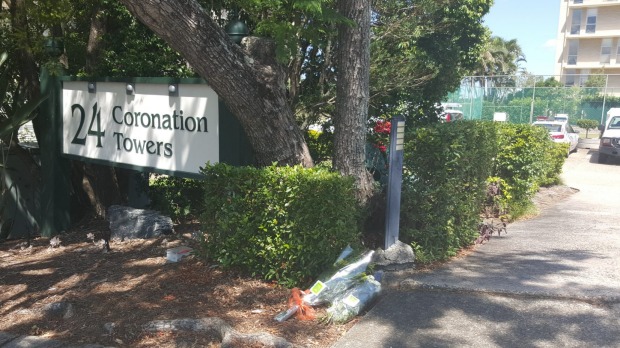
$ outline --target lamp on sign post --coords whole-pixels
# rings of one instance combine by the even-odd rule
[[[388,180],[385,235],[385,250],[397,242],[399,238],[400,202],[401,198],[402,177],[404,150],[404,142],[405,120],[403,116],[397,116],[392,119],[390,138],[389,169]]]
[[[249,30],[246,24],[238,18],[237,18],[230,21],[225,27],[225,31],[229,36],[236,44],[240,44],[243,38],[249,35]],[[236,12],[231,12],[231,17],[238,17]]]
[[[64,50],[64,41],[58,38],[48,37],[44,42],[44,51],[49,55],[52,57],[57,58],[61,56]]]

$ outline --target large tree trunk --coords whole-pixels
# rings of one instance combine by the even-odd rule
[[[72,161],[72,184],[76,193],[75,197],[81,204],[80,212],[85,214],[84,207],[91,206],[95,215],[105,218],[107,207],[116,204],[120,204],[124,202],[121,194],[122,190],[118,183],[117,172],[114,168],[110,166],[93,164],[80,161]],[[101,3],[97,1],[93,5],[91,16],[91,23],[86,51],[86,60],[85,65],[87,74],[94,75],[99,62],[102,49],[102,40],[107,30],[105,23],[105,13],[102,8]]]
[[[370,60],[370,0],[353,1],[349,0],[338,0],[337,6],[340,14],[353,21],[356,25],[340,24],[338,30],[337,71],[337,81],[335,127],[334,140],[334,167],[344,175],[352,175],[356,180],[359,200],[364,204],[372,194],[372,179],[365,166],[366,124],[368,115]]]
[[[88,41],[86,49],[86,56],[85,69],[87,74],[93,74],[98,66],[101,58],[103,38],[107,31],[105,16],[106,16],[100,1],[94,1],[91,16],[91,22]]]
[[[222,28],[214,22],[196,0],[120,0],[135,16],[182,55],[199,74],[208,81],[210,85],[240,122],[254,150],[258,163],[264,166],[273,163],[284,164],[301,164],[312,167],[312,160],[301,132],[295,122],[292,110],[288,103],[284,79],[274,75],[282,73],[276,67],[244,54],[242,48],[232,42]],[[281,83],[269,83],[275,80]]]

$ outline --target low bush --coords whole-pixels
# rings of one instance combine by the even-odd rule
[[[151,208],[171,217],[174,221],[181,222],[185,220],[196,218],[202,213],[203,208],[204,186],[201,180],[175,177],[164,175],[153,175],[149,181],[149,196],[151,200],[150,206]]]
[[[446,123],[410,130],[406,137],[401,216],[401,239],[415,247],[417,260],[423,263],[445,259],[455,255],[462,247],[470,245],[480,236],[479,228],[482,214],[507,219],[514,218],[529,211],[532,196],[540,186],[558,183],[567,150],[563,145],[554,143],[543,128],[523,125],[468,121],[456,123]]]
[[[490,122],[460,122],[439,124],[423,128],[417,128],[408,132],[405,151],[401,219],[401,240],[413,244],[418,262],[429,262],[446,258],[455,255],[458,250],[473,243],[479,234],[477,228],[480,221],[480,212],[486,196],[487,178],[491,176],[496,149],[496,125]]]
[[[549,142],[547,151],[545,153],[545,160],[544,158],[545,166],[544,173],[539,182],[540,186],[547,186],[556,185],[561,183],[560,176],[564,164],[566,159],[569,148],[569,143],[561,143]]]
[[[307,143],[310,153],[315,163],[320,163],[331,159],[333,148],[333,133],[329,132],[312,130],[308,130],[305,134],[305,139]]]
[[[547,185],[554,182],[559,181],[559,173],[567,152],[565,151],[560,155],[561,148],[555,145],[544,128],[532,126],[528,124],[498,124],[498,140],[497,144],[498,152],[494,162],[493,176],[502,178],[507,185],[503,192],[510,216],[513,219],[528,211],[531,199],[541,185]]]
[[[203,169],[205,193],[205,212],[200,220],[204,224],[207,237],[200,253],[226,267],[235,267],[254,275],[288,286],[306,285],[330,265],[345,246],[359,242],[359,210],[355,197],[353,179],[320,168],[308,170],[298,166],[257,168],[249,167],[233,167],[225,164],[209,165]]]

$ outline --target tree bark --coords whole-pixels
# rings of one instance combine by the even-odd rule
[[[73,214],[77,216],[87,214],[91,212],[97,216],[102,218],[106,217],[107,207],[116,204],[120,204],[124,202],[121,188],[118,183],[117,172],[114,168],[110,166],[93,164],[81,161],[71,161],[71,183],[75,194],[73,198],[79,202],[79,209],[74,209]],[[90,75],[96,75],[96,69],[99,63],[102,49],[102,39],[106,32],[105,19],[105,14],[101,7],[101,3],[97,1],[93,5],[89,35],[86,52],[85,72]],[[89,206],[92,210],[87,209]]]
[[[103,37],[107,31],[105,17],[105,13],[102,9],[100,1],[96,1],[93,5],[93,8],[91,18],[91,22],[86,50],[86,56],[85,69],[87,74],[93,74],[99,64],[101,57]]]
[[[312,166],[312,160],[307,146],[301,132],[294,119],[293,111],[288,103],[284,78],[277,76],[282,73],[277,66],[245,54],[242,48],[232,42],[222,28],[214,22],[196,0],[120,0],[130,12],[182,55],[199,74],[208,81],[210,85],[240,122],[254,150],[259,165],[267,165],[276,163],[283,165],[301,164],[305,166]],[[278,81],[277,85],[266,81]]]
[[[336,110],[334,140],[334,167],[344,175],[350,175],[355,178],[360,202],[365,203],[372,195],[372,178],[365,165],[366,125],[368,115],[370,60],[370,0],[351,1],[347,0],[338,0],[337,5],[340,14],[353,21],[356,25],[340,24],[338,28]]]

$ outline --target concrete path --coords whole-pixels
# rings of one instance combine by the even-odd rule
[[[429,273],[391,274],[387,282],[397,284],[396,290],[388,289],[374,308],[339,341],[332,348],[358,347],[620,347],[620,224],[620,164],[598,164],[596,150],[581,149],[567,159],[562,177],[566,184],[581,191],[549,208],[536,218],[510,224],[506,235],[494,236],[489,243],[478,247],[469,255],[450,262]]]

